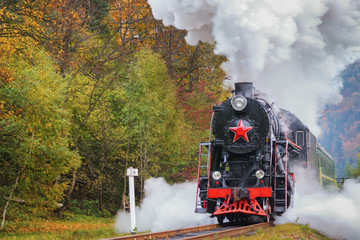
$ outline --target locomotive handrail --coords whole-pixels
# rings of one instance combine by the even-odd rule
[[[199,148],[199,156],[198,171],[197,186],[196,197],[195,212],[198,212],[198,207],[200,203],[201,205],[201,201],[199,201],[199,193],[202,192],[203,192],[200,188],[199,183],[200,185],[200,178],[208,179],[207,180],[207,190],[209,187],[210,172],[211,156],[211,142],[201,142]],[[206,176],[201,176],[200,169],[202,168],[206,168]],[[202,156],[207,156],[206,161],[206,165],[201,165],[202,161]],[[202,152],[202,148],[203,146],[207,147],[208,151],[207,154],[203,154]],[[206,206],[202,207],[205,208],[205,207]],[[205,210],[204,214],[206,212]]]
[[[337,187],[337,181],[335,177],[334,179],[327,176],[323,174],[322,173],[322,169],[320,165],[319,170],[320,179],[320,183],[323,187],[323,179],[324,179],[334,182],[335,187]]]
[[[289,142],[292,147],[295,147],[301,150],[302,150],[302,147],[299,146],[293,142],[291,140],[287,138],[286,140]]]
[[[286,138],[285,140],[279,140],[275,141],[278,143],[282,143],[286,144],[287,142],[290,143],[290,146],[297,148],[300,150],[302,150],[302,147],[299,146],[290,140],[291,139]]]

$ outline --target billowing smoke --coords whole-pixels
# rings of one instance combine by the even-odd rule
[[[360,184],[355,182],[354,180],[347,180],[345,183],[341,192],[333,191],[327,191],[321,188],[315,179],[310,177],[310,173],[300,169],[296,171],[296,188],[294,204],[294,208],[289,208],[281,217],[277,218],[276,223],[281,223],[290,222],[304,224],[308,224],[309,226],[318,230],[326,235],[339,239],[355,240],[359,239],[360,233],[359,222],[360,224],[360,207],[359,203],[360,195]]]
[[[294,0],[290,1],[272,0],[149,0],[155,19],[162,19],[165,25],[172,25],[179,29],[184,29],[188,31],[186,41],[193,46],[200,40],[206,42],[215,43],[215,53],[225,55],[228,61],[222,66],[232,80],[224,84],[231,86],[235,82],[252,81],[257,88],[275,97],[278,101],[279,106],[293,112],[303,120],[315,134],[321,133],[316,121],[320,111],[325,103],[340,101],[339,89],[342,83],[337,77],[340,71],[359,57],[360,49],[360,2],[356,0]]]
[[[145,182],[145,197],[140,206],[136,208],[136,212],[137,228],[138,232],[149,231],[156,232],[161,231],[208,224],[215,223],[213,219],[210,219],[209,214],[195,214],[194,211],[195,207],[196,183],[190,183],[190,182],[179,184],[170,185],[162,178],[151,178]],[[130,232],[130,214],[122,211],[118,213],[115,224],[116,231],[126,233]]]

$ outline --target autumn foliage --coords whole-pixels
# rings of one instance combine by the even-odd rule
[[[124,175],[125,169],[131,165],[140,169],[140,176],[136,182],[137,192],[141,195],[145,180],[150,177],[163,177],[172,182],[194,179],[195,173],[198,143],[207,139],[212,105],[227,97],[222,85],[224,74],[220,67],[225,57],[214,55],[212,45],[199,42],[198,46],[188,46],[184,39],[186,32],[165,26],[153,18],[150,7],[145,0],[112,0],[104,1],[72,0],[6,0],[0,2],[0,209],[3,215],[1,228],[7,228],[6,218],[16,219],[29,214],[43,217],[70,209],[72,200],[96,201],[99,212],[114,213],[123,206],[127,188]],[[65,204],[59,209],[59,203]]]
[[[321,122],[324,127],[324,133],[320,140],[321,144],[325,146],[335,158],[338,172],[337,175],[344,176],[346,167],[346,164],[354,165],[358,160],[358,155],[360,152],[360,111],[359,107],[360,103],[360,74],[360,62],[356,62],[351,65],[342,73],[343,85],[342,93],[343,97],[342,101],[335,105],[329,105],[324,112]]]

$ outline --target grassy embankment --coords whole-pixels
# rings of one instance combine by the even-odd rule
[[[295,239],[298,240],[332,240],[332,238],[328,237],[313,229],[306,225],[294,224],[287,223],[289,224],[277,225],[273,227],[265,229],[260,229],[246,235],[238,238],[233,239],[240,240],[278,240],[276,239],[287,240]]]
[[[8,227],[4,229],[6,231],[0,232],[0,239],[4,240],[15,239],[25,240],[56,239],[76,239],[74,240],[83,239],[98,239],[114,237],[120,235],[114,232],[114,223],[115,217],[108,217],[104,218],[81,215],[75,215],[70,217],[72,218],[62,219],[57,218],[45,219],[35,218],[30,220],[22,221],[11,221],[7,222]]]
[[[32,221],[20,222],[15,222],[11,223],[11,228],[9,228],[4,232],[0,233],[0,238],[5,240],[12,239],[29,240],[50,239],[100,239],[121,236],[114,232],[114,217],[101,218],[85,216],[77,216],[72,219],[65,220],[55,219],[50,219],[46,220],[36,219]],[[242,240],[245,239],[247,240],[288,239],[296,239],[303,240],[307,239],[326,240],[332,240],[330,238],[309,227],[310,226],[295,224],[283,224],[271,228],[259,230],[234,239]]]

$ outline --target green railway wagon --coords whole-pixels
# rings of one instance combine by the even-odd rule
[[[320,184],[325,188],[329,188],[327,187],[333,186],[337,187],[337,184],[335,174],[335,165],[334,160],[329,153],[319,145],[318,144],[316,151],[318,155],[319,174]]]

